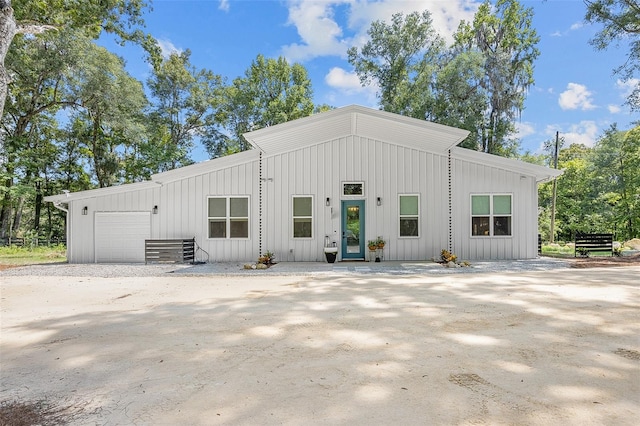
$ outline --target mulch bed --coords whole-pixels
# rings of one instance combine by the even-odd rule
[[[608,257],[602,256],[572,259],[571,267],[576,268],[583,268],[606,267],[623,266],[640,265],[640,253],[633,256],[616,256]]]

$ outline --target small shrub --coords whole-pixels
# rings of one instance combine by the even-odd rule
[[[444,249],[441,252],[441,261],[444,263],[454,262],[455,263],[457,259],[457,255],[450,253],[448,250]]]
[[[589,250],[585,248],[577,248],[576,251],[576,253],[582,257],[589,257]]]
[[[258,263],[270,266],[274,264],[275,256],[274,252],[266,251],[263,255],[258,258]]]

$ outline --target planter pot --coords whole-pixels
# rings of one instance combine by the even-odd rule
[[[328,263],[335,263],[338,251],[338,247],[325,247],[324,250],[325,256]]]

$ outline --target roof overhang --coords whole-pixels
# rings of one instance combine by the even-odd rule
[[[89,190],[76,192],[69,192],[61,194],[44,197],[44,201],[51,202],[55,204],[67,203],[72,201],[119,193],[141,190],[152,188],[157,188],[159,184],[152,181],[144,181],[146,182],[133,183],[103,188]]]
[[[355,105],[351,105],[250,132],[243,135],[251,145],[269,155],[276,154],[341,138],[354,135],[387,142],[436,153],[445,153],[450,148],[457,145],[469,135],[468,131],[423,120],[402,116],[397,114]]]
[[[536,182],[543,182],[551,180],[562,175],[564,171],[525,162],[515,159],[507,158],[459,147],[452,147],[451,152],[452,158],[470,161],[475,163],[487,165],[511,171],[522,175],[535,177]]]

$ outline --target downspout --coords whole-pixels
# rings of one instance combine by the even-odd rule
[[[454,253],[453,249],[452,230],[452,169],[451,164],[452,166],[451,155],[451,151],[449,148],[448,153],[448,249],[449,253]]]

